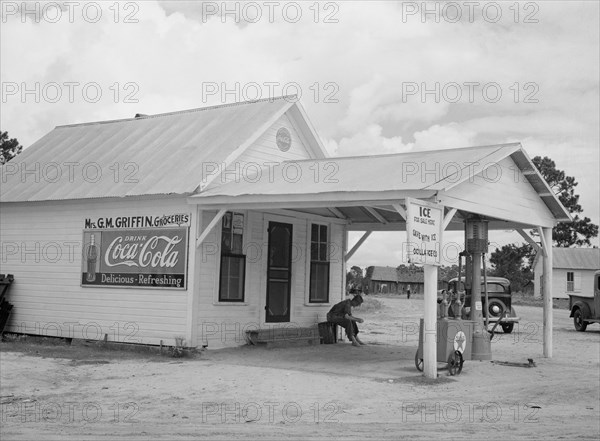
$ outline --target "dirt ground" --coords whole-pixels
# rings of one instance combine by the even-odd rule
[[[361,337],[369,345],[356,348],[347,343],[272,349],[257,347],[205,351],[195,358],[175,359],[163,356],[116,351],[80,346],[53,346],[6,342],[1,344],[1,440],[78,440],[197,439],[228,440],[238,437],[268,440],[381,439],[486,439],[495,440],[600,439],[600,325],[590,325],[585,333],[575,332],[567,309],[554,309],[554,358],[542,358],[542,308],[533,306],[516,306],[522,321],[510,335],[498,335],[492,342],[493,360],[526,363],[532,357],[538,367],[530,368],[509,366],[483,361],[465,361],[462,374],[450,377],[439,363],[439,379],[428,381],[415,369],[414,358],[418,343],[418,321],[422,314],[422,299],[380,298],[384,308],[355,316],[365,316]]]

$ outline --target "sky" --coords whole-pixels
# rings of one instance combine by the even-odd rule
[[[154,2],[24,2],[2,1],[0,69],[2,88],[0,127],[27,147],[58,125],[133,117],[137,113],[152,114],[296,93],[324,144],[332,156],[368,155],[520,142],[530,157],[547,156],[580,183],[576,188],[585,216],[600,224],[599,140],[600,74],[599,2],[593,1],[483,2],[366,2]],[[348,264],[398,266],[406,260],[401,251],[405,233],[373,233]],[[489,235],[493,245],[524,241],[517,233],[500,231]],[[460,233],[446,234],[445,241],[463,242]],[[350,235],[351,245],[360,234]]]

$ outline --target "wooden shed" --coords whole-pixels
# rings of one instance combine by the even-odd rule
[[[398,276],[396,268],[387,266],[371,266],[366,269],[366,280],[369,294],[384,293],[391,293],[396,294],[399,292],[398,287]]]

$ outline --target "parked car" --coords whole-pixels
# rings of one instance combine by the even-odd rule
[[[573,317],[574,326],[577,331],[584,332],[590,323],[600,323],[600,269],[594,273],[594,291],[591,296],[589,292],[584,295],[569,294],[570,317]]]
[[[481,278],[481,295],[482,307],[487,309],[490,323],[497,323],[501,317],[500,325],[504,333],[512,333],[515,323],[519,322],[520,318],[516,314],[516,312],[512,306],[512,293],[509,279],[499,277],[487,276],[487,287],[489,304],[487,306],[485,301],[484,278]],[[448,291],[454,293],[459,293],[461,301],[465,307],[469,308],[471,303],[471,292],[467,289],[465,297],[464,277],[462,277],[459,287],[458,278],[451,279],[448,283]],[[454,317],[452,305],[449,305],[448,312],[448,317]],[[448,299],[449,303],[454,299]],[[485,311],[483,314],[485,319]]]

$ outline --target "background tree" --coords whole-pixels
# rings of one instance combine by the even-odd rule
[[[438,282],[447,282],[453,278],[458,277],[458,265],[454,264],[450,266],[443,266],[439,267],[438,272]],[[462,268],[463,272],[464,275],[464,268]]]
[[[356,266],[352,266],[349,272],[347,272],[346,279],[346,283],[347,291],[351,293],[363,291],[364,286],[364,281],[363,272],[362,268]]]
[[[523,244],[519,246],[514,244],[508,244],[499,249],[497,248],[490,256],[490,262],[493,267],[489,274],[493,276],[504,277],[510,280],[513,291],[523,291],[533,278],[532,265],[533,258],[535,254],[532,247],[528,244]]]
[[[8,132],[2,132],[0,129],[0,148],[1,146],[0,155],[0,165],[3,165],[12,159],[16,156],[22,151],[22,147],[16,138],[9,139]]]
[[[578,184],[574,177],[566,175],[564,171],[557,169],[554,161],[547,157],[536,156],[531,160],[557,197],[573,217],[573,222],[560,222],[553,229],[552,235],[553,239],[553,245],[558,247],[587,246],[591,245],[590,239],[598,236],[598,226],[592,223],[590,218],[578,216],[584,211],[579,202],[579,195],[575,193],[575,188]],[[495,250],[490,256],[490,262],[493,267],[491,274],[509,279],[515,291],[523,290],[533,278],[532,260],[535,253],[532,247],[528,244],[510,244]],[[532,235],[537,235],[537,231],[532,231]]]
[[[598,226],[592,223],[590,218],[586,217],[582,218],[578,215],[584,211],[579,203],[579,195],[575,193],[575,188],[578,184],[573,176],[567,176],[564,171],[556,168],[555,162],[548,157],[535,156],[532,161],[560,201],[570,213],[573,218],[573,222],[560,222],[553,229],[552,235],[554,245],[560,247],[591,245],[590,239],[598,236]]]

